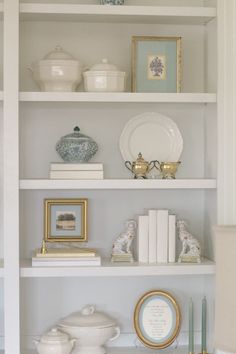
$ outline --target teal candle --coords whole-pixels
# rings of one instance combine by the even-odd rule
[[[190,298],[189,305],[189,350],[188,348],[189,353],[194,353],[194,310],[192,298]]]
[[[206,315],[207,307],[206,298],[205,296],[202,300],[202,353],[206,353]]]

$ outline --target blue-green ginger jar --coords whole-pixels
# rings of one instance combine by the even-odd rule
[[[74,163],[83,163],[87,162],[95,155],[98,150],[98,146],[96,142],[91,138],[81,133],[79,127],[75,127],[73,133],[64,136],[60,138],[56,145],[56,150],[65,162]]]

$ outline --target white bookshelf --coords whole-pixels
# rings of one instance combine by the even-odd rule
[[[181,179],[169,180],[149,179],[145,180],[125,179],[115,179],[93,180],[63,180],[41,179],[21,179],[20,182],[20,190],[33,190],[48,189],[52,190],[55,189],[59,190],[74,189],[105,189],[120,190],[124,189],[129,190],[147,190],[164,189],[162,190],[171,189],[216,189],[217,183],[215,179]]]
[[[22,3],[20,6],[21,19],[26,20],[61,20],[72,20],[94,22],[116,22],[139,23],[149,23],[186,24],[200,25],[208,23],[211,20],[216,17],[216,8],[200,7],[172,7],[150,6],[110,6],[91,5],[69,4],[59,4],[47,3],[49,4]]]
[[[4,5],[4,87],[0,94],[0,101],[4,101],[4,179],[4,269],[0,262],[0,278],[4,278],[4,312],[5,354],[35,354],[35,351],[20,350],[20,337],[32,338],[40,335],[53,324],[58,313],[55,290],[63,297],[60,310],[66,314],[73,309],[78,310],[88,301],[101,305],[106,304],[107,312],[115,313],[127,328],[133,307],[140,294],[155,287],[169,290],[179,297],[183,313],[183,332],[187,332],[187,310],[185,305],[191,296],[199,300],[205,293],[209,300],[208,329],[210,342],[214,332],[214,286],[215,262],[206,259],[200,264],[169,264],[147,265],[137,263],[129,264],[114,264],[104,259],[100,267],[31,267],[30,252],[41,243],[43,232],[43,198],[50,198],[83,196],[90,198],[92,241],[101,242],[104,253],[110,249],[114,238],[118,235],[125,220],[150,207],[166,207],[177,211],[180,217],[188,216],[191,225],[204,244],[204,254],[213,259],[214,238],[211,232],[213,225],[218,222],[224,224],[236,222],[235,186],[236,182],[235,147],[235,89],[234,78],[235,56],[228,56],[232,45],[235,53],[236,34],[233,25],[235,0],[218,0],[217,8],[187,5],[195,1],[186,1],[187,6],[169,6],[108,6],[71,4],[46,0],[42,3],[20,2],[16,0],[5,0]],[[40,59],[60,41],[68,52],[75,50],[75,57],[97,61],[95,48],[97,43],[101,44],[101,53],[108,51],[118,59],[116,51],[119,47],[121,51],[120,66],[130,71],[130,60],[123,54],[130,51],[130,39],[132,35],[154,35],[165,35],[177,34],[184,37],[185,59],[184,63],[186,92],[178,94],[142,93],[98,93],[76,92],[70,93],[38,92],[35,84],[27,71],[27,65]],[[80,118],[87,134],[95,139],[110,128],[115,134],[104,137],[101,153],[108,147],[112,150],[103,155],[109,176],[126,176],[123,161],[118,153],[118,139],[123,127],[131,117],[149,110],[159,111],[173,118],[183,132],[187,162],[184,167],[192,179],[160,180],[107,179],[103,180],[52,180],[36,176],[47,176],[49,163],[56,155],[54,145],[58,138],[70,131],[71,126]],[[109,348],[108,354],[152,354],[147,348]],[[200,314],[196,318],[196,335],[200,332]],[[128,289],[130,297],[120,293],[121,288]],[[97,224],[104,226],[105,231],[97,233]],[[20,173],[25,178],[19,179],[19,154],[21,159]],[[26,296],[21,298],[25,303],[20,303],[20,290]],[[47,302],[44,296],[43,291],[48,291]],[[3,12],[3,5],[0,3],[0,17]],[[46,155],[49,141],[51,152]],[[124,30],[128,33],[123,44]],[[194,176],[206,176],[209,178],[194,178]],[[214,65],[219,58],[218,70]],[[187,334],[182,332],[180,341]],[[110,34],[104,39],[106,31]]]
[[[77,267],[31,267],[31,260],[22,260],[20,273],[22,277],[95,277],[128,277],[159,276],[202,275],[215,275],[215,266],[214,262],[207,260],[203,260],[201,264],[186,264],[180,263],[170,264],[172,263],[155,265],[143,264],[135,262],[128,264],[122,264],[112,263],[108,260],[103,260],[101,266]]]
[[[21,102],[87,102],[91,103],[95,102],[112,103],[216,103],[216,94],[212,93],[131,93],[127,92],[121,93],[103,93],[81,92],[21,92],[19,98]]]

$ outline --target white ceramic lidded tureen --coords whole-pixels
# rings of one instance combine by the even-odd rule
[[[103,313],[96,311],[94,306],[88,305],[82,309],[82,311],[73,313],[67,317],[61,320],[58,325],[62,330],[77,340],[74,348],[71,354],[105,354],[106,352],[104,345],[106,342],[114,340],[119,337],[120,333],[120,328],[116,324],[115,320],[111,318]]]
[[[74,59],[71,55],[64,51],[61,46],[56,46],[56,48],[45,56],[43,59],[29,67],[29,70],[32,72],[34,80],[39,84],[41,91],[75,91],[77,87],[82,81],[82,69],[81,65],[79,61]]]
[[[45,334],[38,340],[34,339],[34,342],[36,347],[39,354],[70,354],[74,344],[75,340],[76,339],[69,339],[69,335],[65,333],[60,332],[57,328],[52,328],[50,331]]]
[[[117,66],[113,64],[108,63],[108,59],[102,59],[102,63],[92,66],[91,69],[83,73],[84,81],[85,91],[94,92],[123,92],[125,89],[126,73],[122,71],[118,70]]]

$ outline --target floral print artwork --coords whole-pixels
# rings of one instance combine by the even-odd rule
[[[166,78],[166,59],[165,55],[149,55],[148,58],[148,79],[153,80],[165,80]]]

